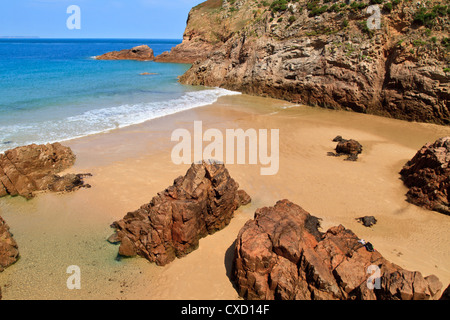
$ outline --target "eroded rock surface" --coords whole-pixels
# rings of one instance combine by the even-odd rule
[[[97,60],[130,60],[149,61],[154,60],[154,52],[149,46],[145,45],[141,45],[131,49],[127,49],[119,51],[112,51],[96,57]]]
[[[70,148],[63,146],[59,143],[54,143],[45,145],[32,145],[20,147],[7,151],[3,154],[0,154],[0,198],[7,195],[16,196],[22,196],[29,199],[33,197],[37,191],[48,191],[59,192],[74,191],[82,187],[91,187],[84,183],[83,179],[87,174],[70,174],[63,176],[58,176],[57,173],[69,168],[74,164],[76,158]]]
[[[409,188],[407,195],[408,201],[414,204],[430,210],[434,210],[449,215],[450,213],[449,195],[450,179],[450,170],[449,166],[450,156],[450,137],[443,137],[432,143],[428,143],[421,148],[416,154],[404,167],[400,173],[405,185]]]
[[[172,186],[161,192],[148,203],[136,211],[128,213],[122,220],[113,223],[111,227],[116,228],[117,235],[109,239],[113,242],[120,241],[119,254],[128,257],[139,255],[158,265],[166,265],[177,257],[181,257],[189,253],[198,247],[200,239],[221,229],[229,224],[235,211],[239,206],[250,202],[250,198],[244,191],[240,190],[237,182],[231,178],[227,169],[221,164],[203,162],[199,164],[193,164],[184,177],[178,177]]]
[[[18,246],[11,233],[9,227],[4,220],[0,216],[0,273],[7,267],[15,263],[19,256]],[[0,294],[1,296],[1,291]]]
[[[330,229],[325,233],[319,232],[319,220],[311,215],[299,206],[287,200],[281,200],[273,207],[266,207],[256,210],[254,219],[247,222],[239,233],[236,243],[233,273],[240,296],[246,299],[257,300],[261,299],[268,300],[278,299],[283,300],[346,300],[351,299],[374,300],[422,300],[439,298],[442,285],[434,274],[425,278],[418,272],[407,271],[383,258],[379,251],[369,252],[360,242],[355,234],[341,225]],[[375,273],[373,279],[379,278],[379,287],[376,280],[369,279],[368,268],[379,268],[379,277]],[[375,285],[380,289],[369,289],[368,284]]]
[[[190,59],[194,66],[181,77],[181,83],[196,85],[216,86],[245,93],[282,99],[307,105],[381,115],[407,120],[450,124],[449,100],[450,96],[450,84],[448,35],[450,31],[449,16],[445,10],[436,12],[435,6],[443,6],[442,0],[420,1],[401,1],[387,7],[380,3],[382,22],[380,29],[369,30],[366,23],[371,15],[366,8],[374,3],[369,0],[333,3],[323,0],[314,1],[302,0],[283,3],[279,1],[266,1],[262,3],[248,0],[209,0],[191,9],[183,42],[175,48],[172,54],[165,54],[165,59],[192,56],[193,49],[198,48],[199,55]],[[433,15],[432,28],[419,19]]]

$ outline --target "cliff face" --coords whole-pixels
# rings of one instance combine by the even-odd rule
[[[169,53],[165,54],[166,61],[175,61],[184,53],[192,61],[196,60],[190,70],[179,79],[182,83],[195,85],[218,86],[251,94],[274,97],[302,104],[374,114],[408,120],[446,124],[450,123],[450,72],[449,7],[441,1],[370,0],[354,1],[312,0],[272,0],[263,1],[241,0],[209,0],[191,10],[183,43]],[[375,2],[380,10],[380,29],[370,29],[371,15],[366,9]],[[199,56],[193,57],[191,51],[196,51]]]

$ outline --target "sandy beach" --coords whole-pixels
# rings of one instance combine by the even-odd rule
[[[190,110],[110,132],[64,142],[77,156],[77,163],[69,172],[93,173],[86,181],[93,187],[68,194],[41,194],[30,202],[20,198],[0,198],[0,213],[10,226],[20,250],[21,260],[0,274],[4,299],[238,299],[238,295],[229,278],[233,253],[233,244],[240,229],[253,215],[257,208],[274,205],[279,199],[289,199],[322,220],[322,230],[341,224],[354,231],[358,236],[371,242],[384,257],[406,269],[421,272],[424,276],[435,274],[446,287],[450,283],[449,216],[422,209],[405,201],[407,189],[400,179],[399,170],[426,143],[450,134],[450,128],[431,124],[414,123],[368,115],[295,105],[284,101],[244,95],[222,97],[215,104]],[[110,224],[149,201],[158,192],[172,184],[175,178],[186,173],[189,165],[175,165],[171,160],[171,151],[176,143],[170,140],[172,131],[181,127],[192,131],[194,121],[202,120],[204,129],[280,129],[280,170],[276,176],[260,176],[260,165],[226,165],[231,175],[253,199],[250,205],[240,208],[229,226],[213,235],[201,240],[199,249],[165,267],[159,267],[141,258],[116,260],[118,248],[105,241],[113,231]],[[337,135],[358,140],[365,147],[357,162],[344,161],[343,157],[328,157],[327,152],[333,151],[336,145],[332,140]],[[66,268],[77,264],[81,269],[81,290],[68,290]],[[373,228],[366,228],[354,219],[371,214],[379,221]]]

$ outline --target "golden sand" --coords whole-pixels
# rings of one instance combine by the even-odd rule
[[[323,230],[335,225],[342,224],[373,244],[386,258],[407,269],[420,271],[424,276],[435,273],[446,287],[450,283],[449,216],[421,209],[405,201],[406,188],[400,179],[398,172],[423,144],[450,134],[450,128],[436,125],[413,123],[367,115],[293,105],[283,101],[241,95],[224,97],[213,105],[187,111],[126,128],[66,142],[77,155],[77,162],[70,172],[91,172],[94,177],[86,179],[93,187],[68,194],[42,194],[29,202],[20,198],[4,198],[0,200],[0,213],[10,226],[19,247],[21,259],[0,275],[4,299],[238,299],[237,293],[229,279],[234,242],[240,229],[259,207],[274,205],[277,200],[286,198],[298,204],[315,216],[322,218]],[[158,267],[141,258],[115,260],[119,248],[105,241],[111,233],[110,224],[149,201],[158,192],[170,185],[177,176],[184,175],[189,165],[173,165],[170,157],[174,142],[170,141],[172,131],[177,128],[192,129],[195,120],[202,120],[204,128],[280,129],[280,170],[276,176],[260,176],[260,165],[227,165],[232,177],[252,196],[252,204],[238,210],[230,225],[222,231],[201,240],[199,249],[165,267]],[[365,148],[357,163],[326,155],[337,145],[331,141],[337,135],[358,140]],[[81,269],[81,290],[68,290],[66,268],[77,264]],[[371,229],[363,226],[354,219],[373,214],[379,222]]]

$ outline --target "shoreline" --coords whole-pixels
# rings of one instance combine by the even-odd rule
[[[341,223],[360,237],[370,241],[385,258],[411,271],[419,271],[425,276],[435,273],[446,287],[450,281],[450,256],[448,252],[450,217],[422,209],[406,202],[406,189],[397,173],[422,145],[450,133],[450,128],[432,124],[414,123],[364,114],[295,105],[285,101],[245,95],[220,97],[214,104],[198,107],[107,132],[65,141],[77,156],[77,162],[70,172],[91,172],[94,177],[86,179],[93,187],[70,194],[57,195],[45,193],[28,202],[19,198],[0,199],[0,212],[14,233],[22,258],[0,275],[0,285],[8,285],[3,291],[4,299],[239,299],[229,279],[233,244],[241,227],[251,218],[257,208],[274,205],[276,201],[287,198],[322,219],[322,231]],[[262,177],[259,172],[260,165],[226,165],[231,175],[252,198],[253,202],[237,211],[229,226],[213,235],[201,240],[197,250],[165,267],[158,267],[141,258],[115,260],[118,247],[107,243],[106,239],[112,232],[108,225],[149,201],[158,192],[168,187],[177,176],[185,175],[188,165],[174,165],[169,158],[174,143],[170,141],[171,131],[183,127],[192,132],[194,120],[202,120],[204,128],[280,129],[280,170],[277,176]],[[336,146],[331,140],[337,135],[361,141],[364,149],[357,162],[352,163],[325,155]],[[78,263],[82,273],[82,290],[67,291],[65,267]],[[366,215],[374,215],[379,223],[370,229],[364,227],[354,219]]]

